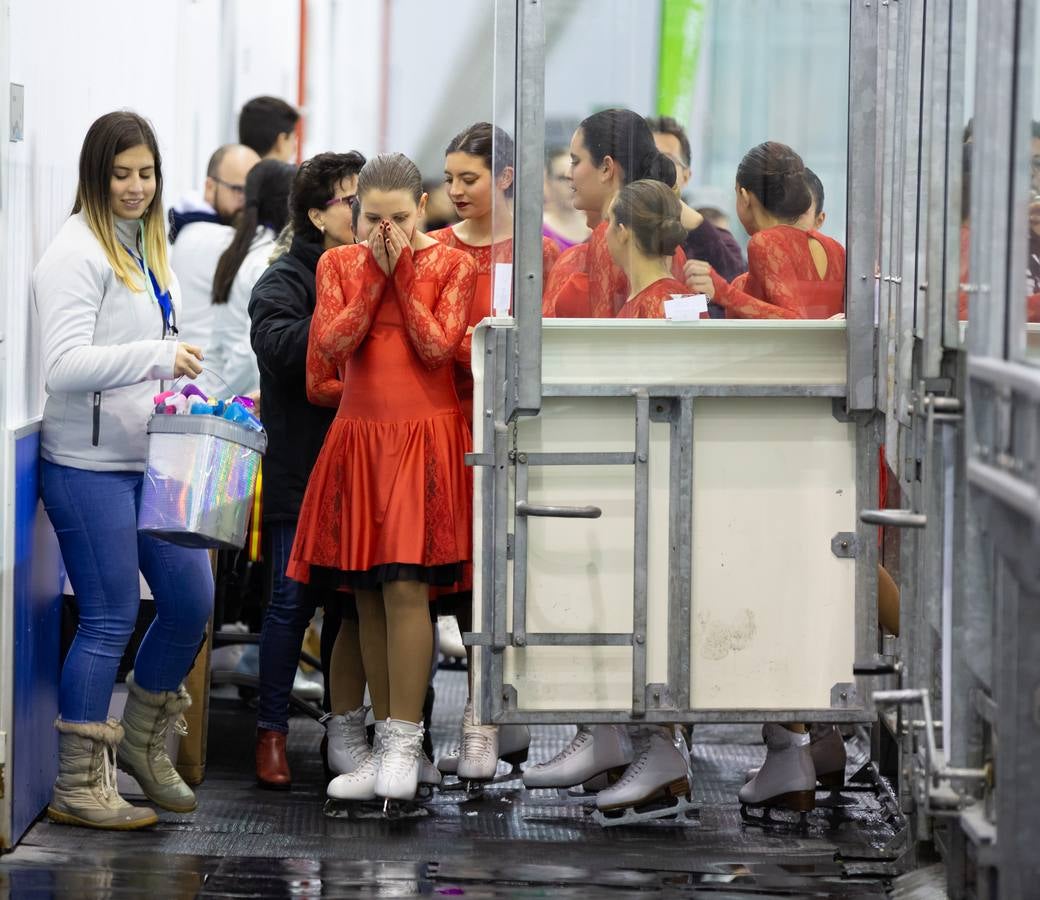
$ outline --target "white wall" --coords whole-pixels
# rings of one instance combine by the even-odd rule
[[[87,128],[101,113],[128,107],[152,120],[164,159],[165,204],[202,182],[206,160],[219,144],[235,138],[237,109],[246,98],[268,92],[296,101],[297,5],[286,0],[178,0],[129,6],[116,0],[41,2],[34,0],[10,0],[10,40],[0,51],[9,71],[0,80],[5,119],[7,106],[7,79],[25,85],[25,140],[9,144],[6,126],[0,136],[0,185],[6,229],[2,231],[0,331],[8,335],[8,353],[2,374],[7,398],[5,420],[12,427],[39,413],[43,401],[30,328],[29,287],[31,270],[73,205],[79,148]]]

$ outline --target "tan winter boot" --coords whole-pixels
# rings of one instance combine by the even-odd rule
[[[187,733],[181,715],[191,704],[190,696],[182,685],[175,691],[149,692],[137,685],[131,672],[127,677],[128,696],[122,720],[125,737],[118,747],[118,766],[134,777],[147,797],[162,808],[179,813],[192,812],[197,806],[197,798],[175,769],[166,751],[167,734],[172,718],[175,723],[174,727],[182,734]]]
[[[119,795],[116,785],[115,750],[123,735],[123,729],[116,719],[94,723],[69,723],[59,719],[54,723],[59,733],[59,774],[54,786],[52,800],[47,810],[48,819],[59,823],[114,830],[132,830],[153,825],[159,820],[152,809],[132,806]]]

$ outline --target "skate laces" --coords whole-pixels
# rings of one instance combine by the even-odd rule
[[[565,760],[576,753],[586,745],[592,736],[589,732],[580,729],[570,743],[562,750],[547,762],[539,764],[536,768],[552,766]]]
[[[492,740],[490,736],[478,726],[471,726],[463,731],[462,743],[460,753],[462,757],[472,758],[490,755]]]
[[[413,734],[390,728],[384,736],[384,753],[380,764],[390,778],[403,778],[409,774],[416,759],[422,755],[422,746],[423,732],[421,728]]]
[[[346,749],[356,756],[371,752],[367,739],[364,724],[369,708],[364,706],[355,711],[331,718],[336,737],[341,741]]]
[[[644,751],[627,767],[623,775],[614,786],[616,788],[626,785],[637,778],[645,768],[650,751]]]

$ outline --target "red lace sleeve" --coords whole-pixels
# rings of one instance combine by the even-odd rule
[[[406,329],[413,347],[427,368],[435,368],[452,360],[468,326],[476,279],[476,265],[469,256],[460,251],[441,250],[439,256],[429,261],[431,279],[425,281],[418,276],[412,251],[406,246],[392,274]],[[424,302],[424,294],[431,283],[438,293],[430,299],[433,303]]]
[[[342,387],[339,371],[366,335],[371,325],[385,285],[385,277],[375,264],[366,248],[352,248],[350,255],[327,253],[320,258],[316,274],[316,307],[312,319],[308,343],[307,370],[307,396],[312,403],[328,406],[338,406]]]
[[[764,299],[758,298],[721,279],[712,271],[712,278],[716,288],[714,302],[726,309],[728,317],[755,319],[771,318],[796,319],[807,318],[797,293],[791,286],[795,279],[789,262],[787,249],[781,244],[755,235],[748,246],[749,277],[752,273],[763,287]]]

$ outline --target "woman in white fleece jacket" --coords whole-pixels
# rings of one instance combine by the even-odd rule
[[[163,748],[166,729],[191,702],[181,683],[192,663],[212,609],[213,581],[207,551],[175,546],[137,532],[137,514],[147,454],[146,424],[163,381],[201,373],[202,350],[175,340],[179,290],[168,265],[161,197],[161,160],[155,136],[147,120],[126,111],[104,115],[89,128],[80,155],[77,195],[73,211],[34,270],[33,284],[47,394],[42,427],[41,494],[58,539],[80,613],[77,634],[63,666],[59,702],[59,772],[48,814],[53,821],[122,831],[156,823],[152,809],[131,806],[117,794],[114,765],[131,772],[154,804],[182,813],[196,808],[195,796],[177,774]],[[122,723],[106,717],[118,666],[136,622],[140,596],[138,570],[143,573],[154,595],[157,614],[138,651]]]

